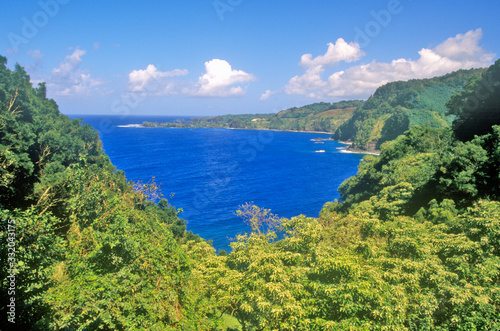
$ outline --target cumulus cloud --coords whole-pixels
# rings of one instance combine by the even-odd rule
[[[291,79],[285,89],[286,94],[300,94],[307,95],[314,98],[319,97],[318,92],[326,88],[328,84],[323,80],[321,76],[326,67],[332,66],[340,62],[345,62],[349,63],[359,60],[364,54],[359,45],[355,43],[348,43],[340,37],[335,44],[329,43],[326,53],[313,58],[311,53],[302,55],[300,63],[301,66],[306,68],[306,73],[301,76],[296,76]]]
[[[458,61],[466,63],[467,66],[473,66],[477,63],[475,62],[482,63],[490,62],[494,56],[494,54],[485,52],[478,44],[480,39],[482,38],[482,29],[475,30],[471,30],[465,34],[459,34],[456,36],[448,39],[444,42],[436,47],[435,51],[438,55]],[[467,63],[472,60],[472,63]]]
[[[134,70],[128,74],[129,80],[129,91],[134,92],[153,92],[163,94],[170,90],[173,94],[172,88],[168,88],[173,85],[164,79],[170,77],[183,76],[188,74],[188,70],[184,69],[176,69],[172,71],[167,71],[163,72],[158,70],[153,64],[149,64],[146,69],[142,70]]]
[[[58,67],[53,69],[51,75],[47,80],[47,85],[50,91],[56,95],[75,95],[88,94],[94,90],[94,88],[104,83],[97,79],[92,78],[88,72],[79,68],[82,62],[82,58],[86,53],[86,51],[76,48],[71,55],[66,56],[63,62],[60,63]]]
[[[267,90],[261,95],[260,100],[263,101],[264,101],[268,99],[273,95],[277,93],[276,91]]]
[[[285,87],[285,93],[306,95],[314,98],[357,97],[366,97],[373,93],[378,87],[392,81],[420,78],[428,78],[444,74],[461,69],[466,69],[489,66],[496,55],[488,52],[478,45],[482,35],[482,29],[477,29],[448,39],[432,49],[424,48],[418,52],[419,56],[418,60],[406,59],[397,59],[387,63],[381,63],[376,61],[366,64],[354,66],[342,71],[334,72],[325,81],[322,77],[326,55],[322,58],[318,57],[313,59],[309,56],[302,56],[301,64],[310,64],[303,76],[294,76]],[[356,59],[356,56],[346,57],[348,59]]]
[[[51,73],[55,76],[63,77],[67,77],[72,74],[75,69],[78,68],[82,61],[82,56],[86,54],[86,50],[82,50],[77,47],[72,54],[67,56],[64,61],[60,63],[59,67],[53,69]]]
[[[205,73],[201,76],[199,78],[192,91],[188,91],[186,92],[196,96],[220,97],[235,96],[239,96],[244,95],[245,90],[241,85],[233,86],[236,84],[248,82],[256,80],[255,76],[240,70],[234,70],[226,60],[214,59],[205,63]]]
[[[313,59],[311,54],[306,54],[302,55],[300,63],[303,66],[309,68],[316,68],[319,66],[331,66],[340,62],[353,62],[359,60],[364,54],[359,45],[359,44],[351,42],[352,43],[347,43],[344,39],[340,38],[334,43],[328,43],[328,47],[327,52],[323,55],[318,56]]]
[[[297,94],[308,95],[311,97],[316,97],[316,91],[320,91],[327,88],[327,82],[323,81],[321,75],[324,71],[323,66],[317,66],[311,68],[307,70],[305,74],[301,76],[295,76],[291,78],[288,84],[285,88],[285,92],[288,94]]]
[[[234,70],[226,60],[214,59],[205,63],[205,73],[198,78],[195,82],[182,81],[174,77],[184,76],[188,74],[188,70],[184,69],[178,69],[163,72],[158,70],[155,66],[150,64],[145,70],[135,70],[129,73],[129,93],[145,93],[149,95],[174,95],[179,94],[191,96],[212,97],[219,97],[240,96],[245,94],[245,88],[238,84],[253,81],[256,79],[253,75],[240,70]]]

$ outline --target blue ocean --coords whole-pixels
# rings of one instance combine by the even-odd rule
[[[129,124],[139,124],[144,121],[171,122],[174,117],[142,116],[76,116],[71,118],[80,118],[98,130],[106,153],[117,168],[124,171],[128,180],[148,182],[154,177],[162,192],[172,205],[183,210],[180,216],[187,221],[187,229],[212,242],[216,249],[230,250],[229,244],[236,236],[249,231],[249,226],[234,214],[239,206],[247,202],[252,202],[260,207],[269,209],[280,217],[288,218],[302,214],[312,217],[317,217],[323,205],[339,197],[337,189],[344,180],[356,174],[358,165],[363,155],[342,153],[340,149],[343,145],[334,141],[315,142],[314,138],[329,138],[329,134],[269,131],[262,130],[199,129],[122,127]]]

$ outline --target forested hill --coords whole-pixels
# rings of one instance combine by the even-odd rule
[[[332,103],[323,102],[287,109],[277,113],[257,114],[226,115],[196,118],[192,118],[188,121],[180,120],[173,123],[158,123],[144,122],[143,125],[149,127],[197,127],[263,129],[328,132],[334,133],[333,138],[340,141],[353,142],[352,149],[364,151],[378,151],[383,143],[394,139],[415,125],[437,128],[449,126],[456,116],[447,113],[448,108],[446,104],[454,94],[460,92],[472,77],[479,77],[486,69],[470,69],[457,71],[446,75],[429,79],[416,79],[408,81],[401,81],[389,83],[379,88],[375,92],[367,101],[355,100]]]
[[[281,220],[270,211],[243,202],[237,213],[249,226],[249,232],[234,239],[231,254],[219,253],[207,242],[185,231],[185,226],[176,209],[163,200],[155,183],[129,183],[121,171],[115,169],[103,151],[96,131],[78,120],[70,120],[59,112],[57,104],[47,97],[44,83],[34,89],[25,70],[17,64],[14,70],[7,69],[5,57],[0,57],[0,265],[0,330],[39,330],[452,330],[500,330],[500,60],[477,77],[470,79],[463,90],[448,101],[449,112],[455,116],[452,126],[436,128],[415,125],[397,138],[382,145],[380,157],[366,156],[360,164],[358,173],[340,186],[341,201],[325,203],[318,219],[301,216]]]
[[[103,151],[97,132],[77,119],[71,120],[60,112],[55,101],[46,97],[46,90],[44,82],[34,88],[26,71],[18,64],[13,71],[6,67],[7,58],[0,56],[0,317],[0,330],[128,330],[147,329],[165,330],[171,328],[196,329],[210,313],[195,304],[197,287],[192,272],[192,260],[181,247],[182,242],[201,239],[186,231],[185,222],[178,217],[178,212],[163,199],[154,183],[127,183],[124,173],[115,169]]]
[[[462,90],[471,77],[479,76],[485,69],[472,69],[470,70],[461,70],[442,76],[429,79],[417,79],[404,82],[400,81],[389,83],[377,89],[375,93],[360,107],[354,112],[353,116],[339,127],[334,135],[334,139],[353,142],[353,148],[369,151],[379,150],[382,143],[393,139],[402,134],[411,127],[417,125],[435,128],[449,126],[455,117],[446,114],[447,109],[446,104],[452,95]]]
[[[175,123],[154,123],[146,122],[142,125],[150,127],[156,126],[167,127],[213,127],[251,129],[266,129],[283,130],[304,131],[335,132],[339,126],[351,117],[355,109],[362,105],[364,101],[356,100],[333,103],[320,102],[300,107],[295,107],[275,113],[261,114],[226,115],[209,117],[193,118],[188,121],[179,121]]]

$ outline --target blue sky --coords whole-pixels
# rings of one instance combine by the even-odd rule
[[[464,68],[490,66],[500,55],[500,19],[500,1],[446,1],[410,0],[357,1],[235,0],[117,1],[42,0],[38,1],[3,1],[0,5],[0,54],[8,57],[8,65],[12,68],[16,62],[24,66],[34,82],[47,81],[48,96],[55,99],[64,114],[169,115],[212,115],[232,113],[267,113],[320,101],[330,102],[353,99],[366,99],[379,86],[391,81],[431,77]]]

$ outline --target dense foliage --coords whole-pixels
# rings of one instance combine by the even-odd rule
[[[447,115],[446,103],[454,93],[460,92],[469,79],[485,71],[481,69],[473,69],[471,70],[462,70],[439,77],[428,79],[411,80],[406,82],[401,81],[389,83],[377,89],[375,93],[360,107],[355,111],[352,117],[338,128],[334,135],[334,139],[353,142],[355,148],[366,150],[379,150],[383,142],[395,139],[411,127],[416,125],[436,128],[445,127],[452,123],[453,117]]]
[[[482,200],[457,217],[452,201],[445,201],[429,208],[429,215],[419,219],[396,215],[383,219],[375,212],[367,211],[368,207],[354,209],[345,214],[335,212],[335,204],[327,204],[318,220],[301,216],[279,222],[275,228],[285,237],[277,242],[275,230],[263,231],[254,226],[250,234],[238,237],[232,245],[233,251],[229,256],[213,256],[206,244],[198,244],[192,248],[205,263],[198,265],[199,275],[207,282],[206,294],[215,299],[218,308],[236,317],[244,330],[352,330],[469,330],[480,329],[493,330],[499,328],[500,280],[498,240],[499,232],[500,203]],[[255,207],[254,217],[267,218],[266,212]],[[390,201],[376,205],[394,210]]]
[[[450,114],[456,116],[456,120],[453,123],[453,127],[456,134],[461,140],[470,140],[476,135],[482,135],[491,132],[491,128],[492,124],[500,124],[500,60],[498,60],[490,68],[481,75],[475,76],[467,83],[462,92],[454,94],[447,104]]]
[[[0,57],[0,227],[1,330],[14,325],[6,318],[11,298],[15,297],[15,327],[25,330],[455,330],[499,330],[500,323],[500,126],[490,121],[487,130],[467,140],[461,135],[460,126],[412,125],[401,135],[382,144],[380,157],[366,156],[360,164],[358,173],[340,186],[341,201],[325,203],[319,218],[297,217],[281,219],[269,211],[250,204],[243,204],[238,213],[249,225],[250,233],[236,237],[230,254],[216,253],[211,244],[187,232],[178,210],[168,204],[154,183],[128,183],[122,172],[115,169],[103,152],[96,131],[78,120],[70,120],[60,113],[54,101],[46,98],[44,85],[33,88],[23,68],[7,69],[5,58]],[[443,94],[432,84],[416,96],[410,91],[406,97],[398,84],[381,89],[370,102],[386,98],[387,107],[401,110],[389,116],[380,130],[388,136],[412,122],[409,110],[428,107],[418,103],[443,105]],[[464,123],[475,116],[460,113],[480,79],[473,77],[462,92],[452,97],[448,104],[457,120]],[[306,118],[332,111],[330,103],[282,111],[280,120]],[[491,86],[499,86],[498,62],[485,73],[491,73]],[[411,108],[391,99],[394,94],[417,106]],[[483,100],[485,105],[494,104],[498,97],[496,93]],[[436,106],[434,112],[441,114],[445,110]],[[344,103],[346,112],[354,104]],[[332,113],[342,108],[338,103]]]
[[[371,198],[380,192],[402,189],[406,190],[405,202],[400,207],[405,214],[410,214],[425,206],[435,197],[445,198],[454,200],[460,207],[468,206],[478,198],[489,198],[496,199],[500,198],[500,179],[498,175],[500,160],[500,126],[492,127],[493,132],[464,143],[453,138],[453,131],[449,128],[434,129],[416,126],[395,140],[382,145],[382,152],[379,158],[365,157],[359,167],[358,174],[342,184],[339,189],[345,208]],[[401,185],[408,185],[404,189]]]
[[[138,184],[134,187],[126,181],[123,172],[116,171],[103,151],[96,131],[79,120],[70,120],[60,113],[55,102],[46,98],[44,85],[33,88],[24,69],[17,65],[13,72],[6,67],[6,58],[0,57],[0,257],[1,301],[0,310],[2,330],[12,326],[6,319],[10,299],[15,298],[16,328],[21,329],[136,329],[141,328],[162,330],[184,326],[193,328],[206,323],[204,310],[197,305],[196,281],[191,272],[193,262],[181,248],[181,242],[197,238],[186,231],[185,222],[178,217],[178,212],[159,196],[154,184]],[[15,238],[14,245],[8,245],[10,238]],[[16,286],[10,291],[12,278]]]
[[[278,220],[269,211],[246,205],[239,211],[251,225],[252,231],[232,244],[233,252],[227,256],[213,256],[205,243],[197,244],[191,248],[205,262],[198,265],[198,271],[208,285],[206,295],[215,300],[218,308],[236,317],[244,330],[337,330],[348,329],[371,330],[495,330],[500,328],[500,175],[500,126],[490,125],[489,133],[465,142],[458,140],[450,127],[414,126],[396,139],[382,144],[380,157],[366,156],[360,164],[358,173],[340,186],[341,203],[326,203],[318,220],[301,216]]]

